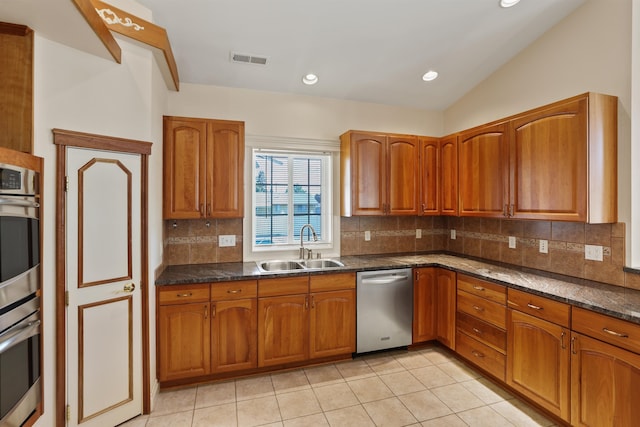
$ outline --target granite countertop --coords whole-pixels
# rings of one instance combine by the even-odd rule
[[[167,267],[156,281],[156,286],[166,286],[182,284],[209,283],[224,281],[293,276],[303,274],[323,274],[409,267],[440,267],[471,275],[475,277],[563,302],[640,324],[640,291],[601,283],[567,277],[557,278],[543,272],[535,272],[510,266],[504,266],[463,257],[445,254],[417,254],[405,255],[348,256],[335,259],[343,263],[344,267],[321,270],[304,270],[288,273],[260,273],[255,262],[177,265]]]

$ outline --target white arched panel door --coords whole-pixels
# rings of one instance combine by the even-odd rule
[[[75,148],[68,148],[67,153],[67,275],[68,306],[67,311],[67,392],[69,418],[68,425],[97,426],[116,425],[142,413],[142,372],[140,279],[141,275],[141,159],[139,155]]]

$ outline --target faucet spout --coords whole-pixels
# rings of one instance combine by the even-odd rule
[[[313,241],[317,241],[318,240],[317,235],[312,225],[310,224],[306,224],[301,227],[300,232],[300,249],[299,251],[300,255],[300,259],[305,259],[305,250],[303,240],[304,232],[305,228],[309,228],[312,234]],[[309,259],[311,255],[311,250],[307,249],[309,255]]]

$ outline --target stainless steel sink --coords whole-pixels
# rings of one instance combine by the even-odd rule
[[[267,261],[257,262],[258,267],[261,271],[268,272],[284,272],[291,271],[300,270],[305,268],[301,263],[297,261],[277,260],[271,260]]]
[[[276,260],[258,261],[256,262],[258,269],[262,272],[278,273],[278,271],[282,273],[303,270],[312,270],[335,268],[344,266],[345,265],[336,260],[328,259],[313,259],[309,260]]]
[[[333,268],[342,267],[345,265],[337,260],[327,259],[314,259],[310,260],[306,260],[302,262],[306,269],[320,269]]]

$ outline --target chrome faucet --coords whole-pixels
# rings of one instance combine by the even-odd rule
[[[318,240],[316,232],[311,224],[306,224],[301,227],[300,232],[300,246],[299,255],[300,259],[311,259],[312,249],[304,249],[303,238],[303,234],[304,230],[308,227],[312,233],[313,241],[317,241]]]

